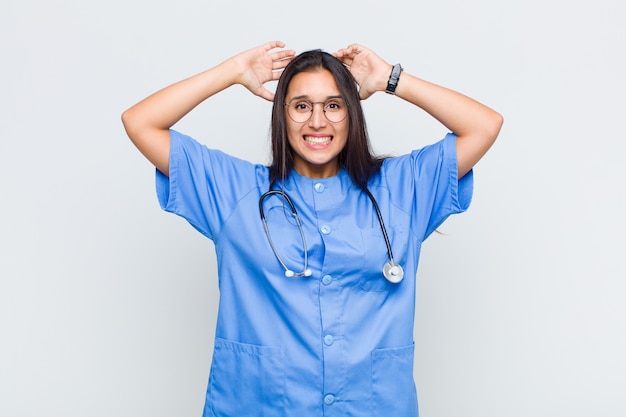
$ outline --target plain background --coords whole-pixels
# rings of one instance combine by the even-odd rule
[[[505,115],[505,124],[497,143],[475,169],[475,198],[468,213],[451,218],[425,243],[418,277],[415,374],[422,417],[626,416],[626,269],[624,262],[626,223],[626,170],[624,166],[625,6],[621,0],[555,0],[391,2],[367,0],[300,2],[212,1],[190,0],[29,1],[3,0],[0,10],[0,211],[0,415],[8,417],[200,416],[211,358],[218,295],[213,245],[181,219],[161,211],[155,198],[153,170],[126,137],[119,117],[126,108],[160,88],[215,65],[236,53],[277,38],[299,52],[316,47],[330,52],[354,42],[368,46],[390,63],[400,62],[411,73],[470,95]],[[205,143],[254,162],[268,163],[269,104],[236,86],[206,102],[175,127]],[[364,103],[373,145],[379,153],[401,154],[442,138],[447,131],[421,111],[393,96],[378,94]]]

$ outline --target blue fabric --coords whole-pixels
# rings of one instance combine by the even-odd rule
[[[405,280],[391,285],[382,275],[382,267],[389,257],[372,202],[351,180],[344,170],[332,178],[311,179],[292,172],[283,187],[298,209],[308,248],[310,277],[288,278],[268,243],[259,214],[259,198],[269,187],[268,169],[210,149],[177,132],[171,130],[170,178],[157,171],[157,195],[162,208],[185,218],[196,229],[214,241],[217,256],[220,297],[215,343],[204,416],[377,416],[412,417],[418,415],[416,388],[413,380],[415,281],[421,244],[449,215],[467,210],[473,192],[473,172],[457,181],[456,137],[449,133],[443,140],[403,156],[388,159],[367,185],[380,207],[395,259],[405,268]],[[263,207],[276,249],[289,268],[299,272],[303,266],[303,249],[299,231],[280,196],[267,197]]]

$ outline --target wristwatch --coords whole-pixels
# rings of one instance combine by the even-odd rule
[[[400,74],[403,69],[399,63],[393,66],[385,91],[386,93],[394,95],[400,75]]]

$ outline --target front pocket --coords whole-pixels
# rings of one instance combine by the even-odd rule
[[[414,343],[406,347],[377,349],[371,353],[372,365],[372,417],[417,417],[418,413],[416,389],[413,378]]]
[[[284,350],[278,347],[263,346],[240,343],[216,338],[211,368],[208,394],[206,399],[211,403],[207,405],[216,417],[244,416],[249,417],[259,416],[268,417],[284,417],[285,385],[285,358]]]

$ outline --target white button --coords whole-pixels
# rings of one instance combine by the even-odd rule
[[[330,285],[332,282],[332,276],[330,275],[324,275],[322,279],[322,283],[325,285]]]
[[[322,233],[327,235],[330,234],[332,229],[331,228],[329,225],[324,225],[322,226],[321,226],[320,230]]]
[[[327,405],[331,405],[334,403],[335,399],[334,395],[330,394],[329,394],[324,397],[324,403]]]
[[[334,342],[334,337],[331,335],[326,335],[324,338],[324,344],[328,346],[331,346]]]
[[[325,188],[324,184],[320,183],[316,183],[314,186],[315,191],[319,193],[322,193],[325,189]]]

